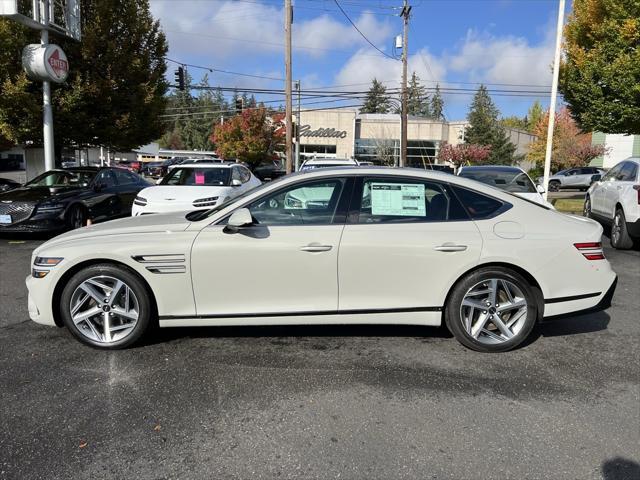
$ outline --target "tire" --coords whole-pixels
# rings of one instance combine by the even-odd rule
[[[453,288],[445,308],[445,321],[448,328],[460,343],[469,348],[481,352],[505,352],[518,346],[529,336],[537,320],[537,305],[536,296],[530,284],[517,272],[501,267],[486,267],[464,275]],[[496,293],[495,301],[488,303],[492,299],[490,291],[493,286]],[[510,296],[506,293],[508,288]],[[511,297],[513,302],[508,301]]]
[[[631,249],[635,243],[629,234],[626,225],[626,218],[622,209],[618,208],[616,211],[611,227],[610,242],[611,246],[617,249],[626,250]]]
[[[556,180],[553,180],[549,182],[548,188],[550,192],[556,192],[560,190],[560,182]]]
[[[583,216],[587,218],[594,218],[592,217],[591,204],[590,197],[586,195],[585,202],[583,208]]]
[[[88,216],[85,208],[79,205],[72,205],[69,209],[66,215],[66,222],[68,229],[72,230],[86,226]]]
[[[80,342],[98,349],[112,350],[126,348],[137,342],[150,327],[153,310],[147,289],[138,277],[123,267],[111,264],[100,264],[87,267],[77,273],[69,280],[62,293],[60,303],[60,313],[66,327]],[[110,327],[108,332],[104,329],[106,320]],[[115,299],[110,297],[115,290]]]

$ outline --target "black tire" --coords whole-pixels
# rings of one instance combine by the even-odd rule
[[[626,224],[626,218],[622,209],[618,208],[616,211],[611,228],[610,241],[611,246],[617,249],[626,250],[631,249],[634,244],[633,238],[629,235]]]
[[[583,208],[583,216],[587,218],[594,218],[592,217],[591,204],[590,197],[586,195],[585,202]]]
[[[87,267],[75,274],[65,286],[61,296],[60,305],[60,313],[66,328],[81,342],[95,348],[107,350],[114,350],[127,348],[139,341],[152,324],[153,309],[147,288],[137,276],[126,268],[112,264],[98,264]],[[72,319],[71,311],[71,301],[73,293],[84,281],[96,276],[105,276],[112,277],[125,283],[135,295],[138,303],[138,317],[136,325],[124,338],[108,343],[92,340],[82,333]]]
[[[481,352],[505,352],[515,348],[528,338],[537,320],[537,298],[531,285],[521,275],[514,271],[503,267],[485,267],[467,274],[460,279],[452,290],[445,308],[445,322],[449,330],[461,344],[473,350]],[[468,291],[479,283],[489,279],[497,279],[506,280],[519,288],[523,295],[527,305],[527,312],[519,330],[511,339],[494,344],[484,343],[474,338],[464,327],[461,309],[463,300]]]
[[[79,228],[86,226],[88,215],[86,210],[83,206],[79,205],[72,205],[68,210],[65,217],[67,227],[71,230]]]
[[[550,192],[556,192],[560,190],[560,182],[556,180],[553,180],[549,182],[548,188]]]

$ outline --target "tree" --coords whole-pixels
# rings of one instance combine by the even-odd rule
[[[636,0],[573,0],[573,11],[565,30],[565,58],[561,68],[560,89],[580,127],[586,131],[600,131],[608,133],[640,134],[640,3]]]
[[[444,113],[444,101],[440,91],[439,84],[436,84],[434,93],[431,98],[430,107],[430,114],[433,119],[441,121],[445,120]]]
[[[603,145],[591,145],[591,135],[582,133],[566,107],[556,113],[554,127],[551,161],[551,170],[555,172],[567,168],[588,165],[591,160],[606,153]],[[526,156],[527,160],[534,163],[539,168],[543,167],[545,158],[549,116],[548,111],[535,128],[534,133],[539,138],[529,146],[529,150]]]
[[[511,164],[514,159],[514,155],[516,147],[510,141],[506,133],[504,128],[498,119],[499,115],[499,111],[491,99],[485,86],[481,85],[474,97],[468,116],[469,126],[465,132],[465,143],[490,146],[492,150],[486,163],[493,164]]]
[[[163,131],[161,115],[165,110],[167,85],[165,78],[167,43],[158,21],[154,20],[150,12],[148,0],[85,0],[81,4],[83,42],[77,42],[52,36],[51,41],[60,44],[69,58],[70,70],[66,83],[52,88],[55,142],[58,158],[63,145],[75,146],[101,145],[120,150],[127,150],[140,146],[160,137]],[[27,80],[21,68],[21,49],[28,43],[39,43],[37,32],[11,21],[0,19],[0,42],[3,46],[0,57],[0,136],[4,143],[42,143],[41,104],[41,82]]]
[[[371,87],[368,92],[363,105],[360,110],[360,113],[388,113],[390,109],[390,99],[387,94],[387,90],[385,86],[375,78],[373,78]]]
[[[491,151],[491,147],[487,145],[467,144],[452,145],[445,142],[443,142],[438,153],[438,158],[439,162],[449,162],[456,166],[456,168],[465,165],[482,165],[487,163],[489,159]]]
[[[528,130],[528,122],[527,117],[519,117],[515,115],[507,117],[501,119],[501,124],[506,128],[522,130]]]
[[[276,152],[282,151],[285,141],[284,131],[280,126],[282,115],[272,117],[265,108],[256,108],[254,109],[246,109],[242,113],[231,118],[224,123],[215,125],[211,140],[216,146],[216,152],[224,158],[233,158],[241,160],[255,166],[265,160],[273,158]]]
[[[420,80],[415,71],[414,71],[408,84],[407,91],[408,101],[407,103],[408,115],[424,117],[430,117],[431,115],[429,97],[424,86],[420,84]]]
[[[544,118],[545,112],[542,106],[537,99],[531,106],[528,110],[526,118],[527,122],[527,126],[526,130],[532,133],[538,124],[541,118]]]

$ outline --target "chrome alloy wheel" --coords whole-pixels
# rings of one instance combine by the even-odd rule
[[[618,210],[614,217],[613,223],[611,227],[611,240],[613,245],[618,245],[620,241],[622,228],[621,221],[621,216]]]
[[[73,292],[70,302],[70,315],[79,332],[91,340],[107,344],[121,340],[131,333],[138,321],[139,315],[139,305],[138,300],[132,289],[124,282],[114,277],[101,275],[89,278],[81,283]]]
[[[468,290],[463,299],[460,310],[460,317],[466,333],[479,342],[486,344],[499,344],[509,341],[519,333],[526,323],[528,308],[527,302],[523,293],[519,287],[510,281],[502,279],[490,278],[478,283]]]

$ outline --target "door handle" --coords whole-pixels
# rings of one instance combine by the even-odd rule
[[[445,244],[438,246],[434,247],[434,250],[442,252],[451,252],[464,251],[468,248],[467,247],[466,245]]]
[[[313,244],[309,244],[300,248],[301,251],[310,252],[321,252],[330,251],[333,247],[330,245]]]

